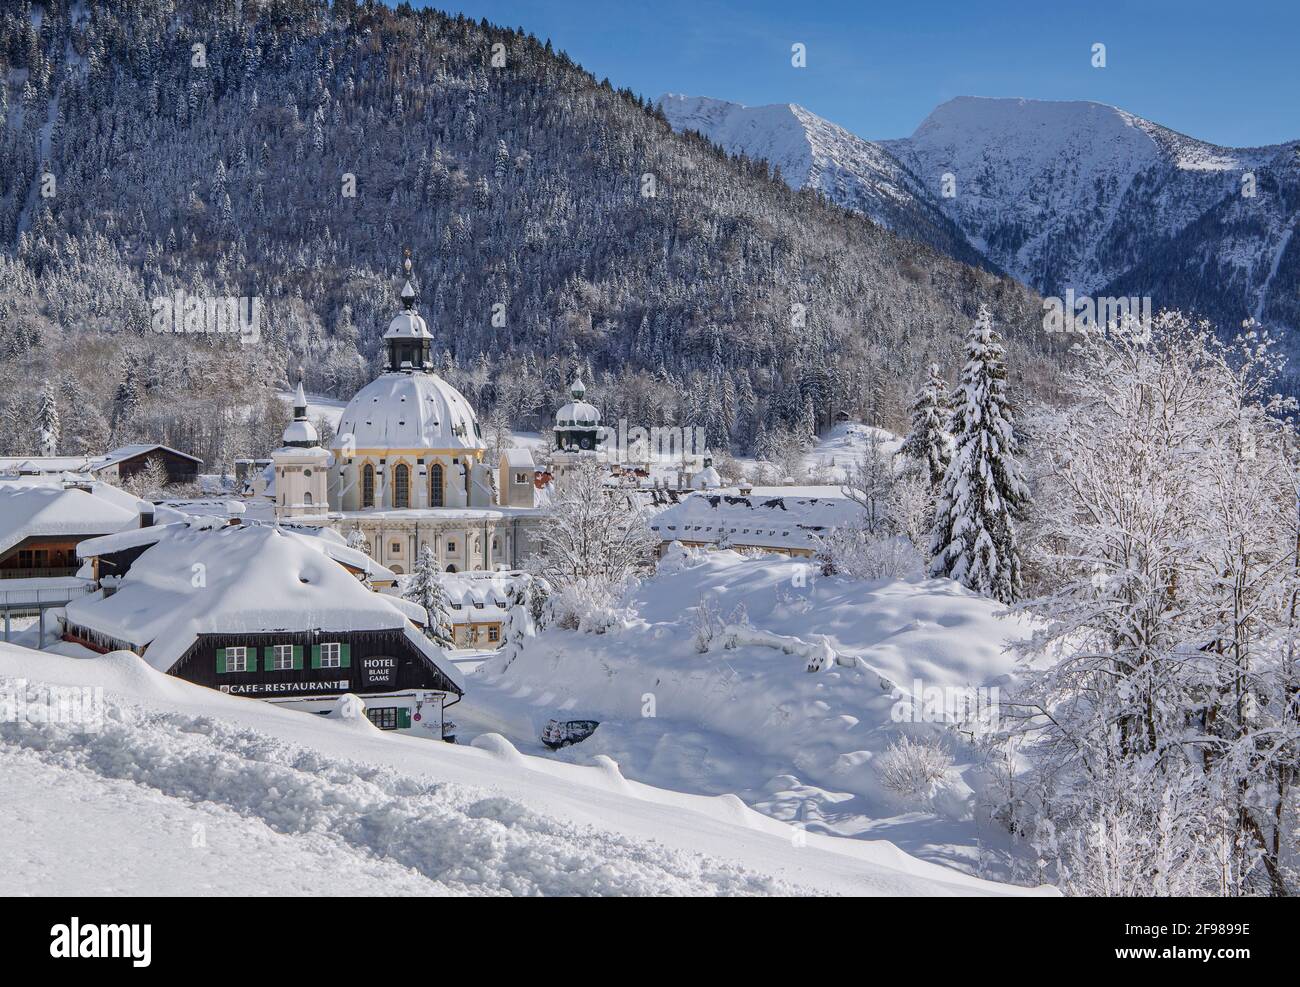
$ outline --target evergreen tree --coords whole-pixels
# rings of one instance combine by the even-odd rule
[[[937,364],[931,362],[927,379],[918,391],[912,407],[912,429],[899,451],[904,456],[914,461],[924,472],[932,489],[938,490],[945,476],[952,453],[952,438],[947,429],[950,412],[947,386]]]
[[[47,381],[42,390],[39,411],[39,435],[41,456],[57,456],[60,442],[60,427],[56,395],[53,384]]]
[[[1008,604],[1021,594],[1021,563],[1014,525],[1029,497],[1015,457],[1018,451],[1006,389],[1006,373],[1003,348],[987,307],[983,305],[965,343],[966,362],[954,412],[956,431],[954,456],[945,473],[931,543],[931,575],[951,578],[973,590]]]
[[[454,647],[454,635],[447,598],[440,581],[437,560],[431,548],[427,544],[421,549],[413,572],[403,594],[403,598],[424,607],[428,615],[425,631],[427,636],[440,646],[446,648]]]

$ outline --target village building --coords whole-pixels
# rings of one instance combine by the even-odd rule
[[[442,722],[441,709],[459,700],[464,688],[458,672],[423,632],[428,616],[422,608],[392,595],[377,593],[366,584],[377,568],[373,560],[345,545],[335,532],[218,519],[194,519],[87,540],[78,547],[79,556],[91,563],[96,590],[66,606],[63,639],[96,652],[132,650],[157,670],[219,691],[315,712],[326,712],[346,693],[360,696],[373,723],[384,729],[426,730]]]
[[[493,649],[501,647],[504,642],[505,624],[510,608],[509,598],[512,592],[523,588],[528,578],[519,571],[502,571],[494,572],[439,573],[438,580],[446,597],[455,646],[464,649]]]
[[[45,643],[46,611],[60,607],[91,589],[90,581],[79,574],[80,566],[75,547],[80,540],[138,525],[137,499],[113,486],[83,477],[29,475],[0,480],[0,616],[3,620],[3,640],[11,641],[14,620],[36,617],[40,647]]]
[[[650,527],[661,539],[660,551],[674,541],[689,548],[752,550],[805,558],[815,555],[824,537],[837,528],[858,525],[864,509],[836,486],[810,486],[806,487],[754,487],[701,490],[685,496],[653,518]]]
[[[0,475],[14,476],[80,474],[86,477],[119,484],[129,479],[155,463],[165,470],[168,484],[188,484],[197,482],[203,460],[159,443],[140,443],[125,446],[97,456],[56,456],[0,457]]]

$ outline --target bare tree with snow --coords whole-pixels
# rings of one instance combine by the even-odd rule
[[[1061,883],[1081,893],[1288,894],[1297,891],[1297,765],[1300,761],[1300,680],[1295,673],[1298,527],[1294,440],[1285,417],[1292,405],[1272,394],[1279,364],[1269,340],[1252,329],[1232,345],[1220,344],[1210,327],[1171,313],[1156,318],[1151,334],[1123,333],[1083,340],[1068,381],[1078,399],[1065,409],[1042,412],[1034,428],[1048,468],[1041,480],[1059,502],[1035,544],[1058,583],[1026,607],[1047,624],[1022,650],[1037,662],[1003,717],[1033,767],[1020,788],[1034,795],[1004,808],[1051,820]]]

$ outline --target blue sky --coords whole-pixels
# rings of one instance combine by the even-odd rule
[[[866,138],[883,138],[909,135],[935,105],[959,95],[1098,100],[1118,106],[1195,137],[1234,146],[1275,143],[1300,137],[1300,0],[1268,0],[1229,4],[1190,0],[954,2],[950,0],[784,0],[449,0],[421,3],[512,27],[547,38],[594,74],[653,98],[668,90],[727,99],[751,105],[794,101]],[[807,68],[792,68],[790,54],[793,42],[807,46]],[[1106,44],[1106,68],[1091,67],[1091,47],[1096,41]]]

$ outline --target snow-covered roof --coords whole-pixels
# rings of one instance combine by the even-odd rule
[[[743,496],[737,488],[694,492],[654,517],[650,526],[663,540],[709,543],[725,538],[736,544],[776,548],[814,548],[827,530],[858,522],[863,508],[845,496],[840,487],[807,487],[755,487]]]
[[[398,630],[424,636],[411,622],[407,609],[368,588],[333,559],[339,555],[360,554],[330,541],[277,526],[181,524],[168,527],[169,531],[137,559],[111,596],[99,594],[76,601],[67,608],[67,620],[143,650],[143,657],[153,667],[167,672],[202,633],[233,632]],[[461,684],[455,669],[436,650],[422,649],[453,682]]]
[[[432,339],[432,335],[427,326],[426,320],[413,309],[399,312],[391,321],[387,330],[384,335],[383,339]]]
[[[287,425],[282,438],[285,446],[305,447],[316,448],[319,443],[319,435],[316,429],[308,420],[294,420]]]
[[[46,456],[0,457],[0,474],[92,473],[138,456],[160,451],[169,453],[189,459],[198,464],[203,462],[198,458],[159,443],[139,443],[120,447],[104,454],[93,456]]]
[[[138,513],[108,498],[74,487],[0,482],[0,553],[5,552],[25,539],[34,536],[80,536],[105,534],[138,524]]]
[[[691,485],[695,490],[714,489],[720,488],[722,484],[720,475],[714,467],[709,466],[695,474],[691,480]]]
[[[340,418],[337,433],[331,447],[333,451],[404,449],[485,449],[474,410],[462,394],[436,374],[417,371],[385,373],[361,389],[350,402]]]
[[[600,425],[601,417],[599,411],[592,405],[584,401],[572,401],[562,406],[556,414],[556,428],[583,427],[594,427]]]
[[[156,443],[139,443],[121,447],[111,451],[100,457],[96,457],[98,464],[95,468],[103,468],[140,455],[158,451],[166,452],[189,459],[198,464],[202,463],[201,459],[164,445]]]
[[[502,458],[508,467],[534,469],[535,463],[531,450],[524,448],[511,448],[502,451]]]
[[[527,578],[518,570],[488,572],[476,571],[451,573],[442,571],[436,574],[439,583],[450,606],[449,613],[453,622],[457,624],[482,621],[504,620],[508,613],[508,594],[512,588]],[[400,577],[404,585],[411,579],[410,575]]]
[[[0,457],[0,473],[15,474],[58,473],[89,473],[96,463],[98,457],[70,456],[31,456],[29,457]]]
[[[77,548],[78,557],[85,559],[121,552],[129,549],[153,544],[188,532],[215,531],[230,524],[227,520],[219,516],[195,516],[191,518],[143,528],[134,528],[80,542]],[[331,529],[314,526],[280,523],[276,525],[258,525],[262,527],[276,527],[296,537],[310,539],[309,543],[318,551],[339,563],[369,574],[372,580],[383,582],[396,581],[396,574],[361,551],[348,546],[343,538]]]

